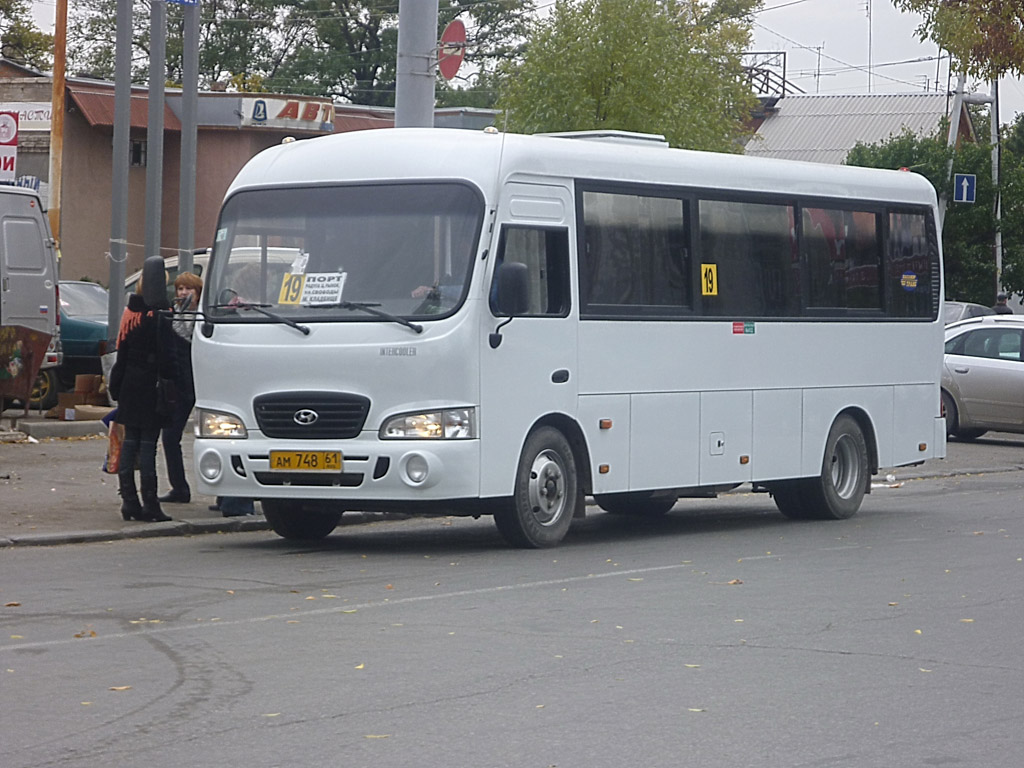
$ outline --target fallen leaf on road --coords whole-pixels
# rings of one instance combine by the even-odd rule
[[[6,603],[5,602],[5,607],[20,607],[22,603],[18,602],[12,602],[14,601]]]
[[[128,685],[124,686],[114,686],[109,688],[108,690],[113,691],[123,691],[130,690],[133,686]]]

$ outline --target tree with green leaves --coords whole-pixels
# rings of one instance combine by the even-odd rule
[[[31,6],[28,0],[0,0],[0,55],[18,64],[42,71],[48,71],[52,65],[53,37],[40,31],[36,26],[31,14]]]
[[[920,39],[933,41],[951,54],[954,71],[962,71],[972,76],[990,80],[1007,73],[1024,74],[1024,5],[1018,0],[892,0],[897,10],[919,13],[924,19],[916,31]]]
[[[976,174],[976,200],[974,204],[950,203],[946,212],[942,235],[945,264],[946,297],[989,305],[993,303],[996,289],[996,269],[993,243],[997,224],[994,213],[994,191],[991,174],[991,151],[990,145],[966,142],[951,150],[946,147],[946,132],[944,128],[932,136],[920,137],[908,131],[877,144],[857,144],[847,157],[846,164],[889,169],[907,168],[924,176],[940,191],[950,183],[947,177],[947,163],[952,152],[954,172]],[[1002,179],[1003,287],[1014,292],[1024,291],[1024,116],[1019,116],[1004,145]],[[987,132],[988,113],[975,111],[973,118],[979,131]]]
[[[394,104],[399,0],[204,0],[200,7],[200,85],[205,88],[218,81],[237,91],[267,91],[331,97],[360,104],[390,106]],[[533,0],[439,0],[439,28],[458,15],[469,29],[466,72],[483,83],[498,63],[515,53],[533,7]],[[107,78],[113,78],[117,0],[78,0],[71,11],[69,59],[76,70]],[[148,80],[149,0],[134,3],[132,39],[132,76],[135,83]],[[181,82],[183,10],[173,4],[168,8],[167,81]],[[476,88],[475,98],[487,97],[487,88]],[[458,104],[457,93],[447,95]]]
[[[500,94],[498,106],[504,113],[501,124],[514,131],[527,133],[595,129],[626,130],[664,135],[671,145],[678,147],[737,152],[742,150],[738,141],[755,100],[742,76],[741,55],[749,43],[754,10],[761,6],[761,0],[559,0],[549,16],[535,21],[525,44],[522,61],[509,63],[500,69]]]

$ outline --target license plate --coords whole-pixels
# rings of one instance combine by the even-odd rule
[[[335,472],[342,472],[342,456],[340,451],[270,451],[269,456],[270,470],[275,471]]]

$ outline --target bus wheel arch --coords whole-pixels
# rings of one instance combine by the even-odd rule
[[[522,447],[517,467],[512,496],[494,514],[495,524],[504,539],[513,546],[525,548],[540,548],[556,546],[564,537],[574,517],[582,506],[584,497],[578,471],[579,463],[570,438],[555,423],[542,421],[531,429]]]
[[[824,446],[820,475],[813,477],[782,481],[772,484],[771,489],[778,509],[786,516],[795,519],[840,520],[850,518],[858,511],[864,496],[869,492],[872,473],[877,470],[877,450],[872,425],[864,412],[857,409],[847,409],[836,416],[832,423]]]

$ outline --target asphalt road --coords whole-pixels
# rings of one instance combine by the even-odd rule
[[[0,550],[0,692],[0,740],[5,768],[56,766],[560,766],[852,766],[1010,766],[1024,760],[1024,654],[1020,641],[1024,577],[1024,471],[1010,469],[903,481],[875,488],[856,518],[840,522],[791,522],[779,516],[766,496],[740,493],[713,500],[683,500],[667,518],[643,523],[596,513],[575,526],[560,549],[510,551],[487,519],[419,519],[345,527],[315,546],[298,546],[261,532]],[[976,447],[1015,456],[1020,443]]]

